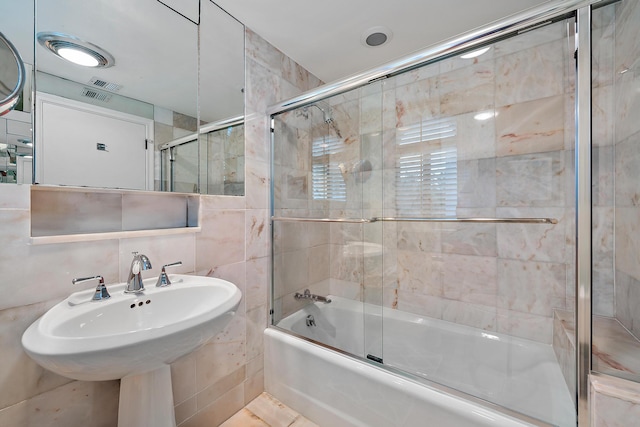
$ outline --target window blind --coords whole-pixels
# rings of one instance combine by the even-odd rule
[[[457,130],[455,119],[446,118],[444,119],[429,119],[410,125],[398,128],[397,139],[396,172],[396,206],[399,216],[456,217],[457,195],[457,149],[455,141],[452,137],[456,136]]]

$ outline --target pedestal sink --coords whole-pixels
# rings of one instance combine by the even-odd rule
[[[138,294],[125,294],[123,284],[108,286],[112,298],[102,301],[92,301],[93,290],[74,293],[52,308],[26,330],[22,338],[22,344],[27,354],[43,367],[69,378],[91,381],[121,379],[118,427],[175,427],[175,421],[169,363],[201,346],[221,331],[234,315],[241,298],[241,293],[235,285],[222,279],[183,275],[171,275],[172,285],[165,287],[154,287],[155,279],[145,280],[145,292]]]

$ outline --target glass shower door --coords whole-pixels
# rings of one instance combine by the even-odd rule
[[[382,361],[382,226],[370,220],[381,215],[382,199],[381,151],[382,82],[278,115],[274,119],[273,184],[273,324],[294,333],[359,357],[377,362]]]
[[[575,65],[573,55],[573,35],[567,33],[575,21],[571,17],[470,52],[387,79],[384,148],[385,157],[384,190],[385,241],[395,242],[384,262],[389,264],[395,255],[395,269],[384,269],[393,279],[384,278],[384,307],[392,308],[384,318],[384,363],[422,378],[559,426],[575,425],[575,360],[564,355],[558,341],[569,337],[561,328],[563,318],[572,316],[574,297],[574,174],[573,170]]]

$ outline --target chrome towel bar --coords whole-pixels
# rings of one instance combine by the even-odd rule
[[[362,218],[312,218],[290,217],[274,217],[270,219],[275,222],[315,222],[338,223],[354,223],[359,224],[381,222],[432,222],[436,223],[441,222],[479,223],[495,223],[550,224],[557,224],[559,220],[552,218],[432,218],[410,217],[384,217]]]

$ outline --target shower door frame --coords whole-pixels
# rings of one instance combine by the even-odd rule
[[[384,65],[322,86],[299,96],[269,107],[266,114],[270,117],[271,139],[271,177],[274,171],[274,116],[309,104],[365,86],[379,79],[393,76],[464,52],[473,50],[508,37],[534,29],[559,19],[574,17],[576,24],[575,148],[576,230],[576,298],[575,322],[576,352],[576,382],[575,387],[578,425],[582,427],[590,426],[589,388],[589,376],[591,372],[591,303],[592,270],[591,215],[591,54],[591,14],[593,5],[603,6],[619,0],[557,0],[557,1],[534,8],[461,35]],[[274,180],[271,179],[270,197],[271,255],[273,260],[273,222],[285,218],[274,218]],[[522,419],[530,419],[507,408],[501,408],[503,412]],[[273,308],[273,268],[271,268],[270,303]],[[337,221],[350,222],[372,222],[371,219],[345,219]],[[443,387],[448,393],[453,390]]]

